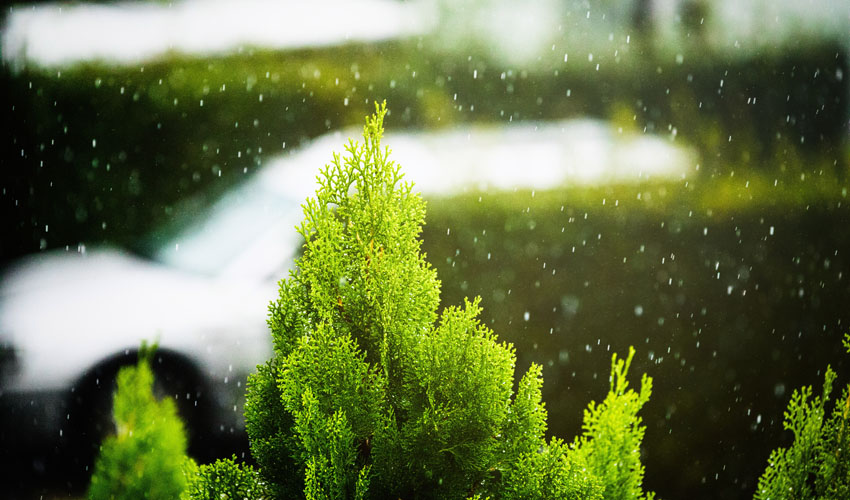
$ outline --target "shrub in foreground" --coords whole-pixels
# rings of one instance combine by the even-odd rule
[[[270,322],[276,354],[249,379],[246,419],[252,452],[260,467],[261,475],[278,498],[467,498],[477,496],[499,498],[602,498],[634,498],[641,495],[642,469],[636,452],[643,432],[634,414],[650,395],[649,378],[639,394],[626,390],[625,373],[628,363],[615,363],[609,400],[588,410],[587,434],[569,447],[557,439],[545,441],[546,411],[539,392],[542,384],[540,367],[532,364],[514,392],[515,353],[512,346],[503,342],[477,318],[481,310],[477,298],[439,312],[439,280],[420,250],[419,236],[425,213],[424,203],[381,145],[385,108],[380,106],[364,127],[364,143],[348,142],[345,158],[338,155],[319,173],[317,195],[304,204],[305,219],[298,230],[305,240],[304,252],[292,274],[281,282],[279,298],[270,306]],[[616,472],[597,464],[624,463]]]

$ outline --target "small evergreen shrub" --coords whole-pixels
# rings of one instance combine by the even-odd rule
[[[783,426],[793,434],[793,443],[787,448],[777,448],[770,455],[767,468],[759,480],[754,499],[759,500],[837,500],[850,498],[850,383],[846,386],[830,415],[827,408],[836,374],[828,365],[820,396],[813,396],[812,387],[806,386],[794,392],[784,414]],[[843,343],[850,354],[850,334],[846,334]]]
[[[186,489],[180,497],[181,500],[259,500],[269,498],[269,493],[260,479],[257,471],[251,466],[236,462],[236,457],[220,459],[212,464],[197,466],[192,460],[188,461],[184,470],[187,478],[188,484]]]
[[[156,400],[153,394],[154,376],[150,366],[150,359],[155,348],[147,349],[143,344],[137,365],[122,368],[118,373],[113,411],[117,432],[104,441],[94,466],[94,470],[88,492],[88,498],[93,500],[108,499],[114,500],[123,499],[177,499],[186,486],[183,467],[188,458],[186,454],[187,440],[183,425],[177,414],[175,404],[171,399]]]
[[[533,364],[514,390],[515,353],[512,346],[500,341],[479,319],[479,298],[438,312],[440,281],[420,250],[419,238],[426,208],[381,143],[385,104],[367,119],[362,143],[349,141],[345,158],[338,155],[319,173],[317,194],[303,205],[305,218],[298,230],[306,242],[296,270],[280,283],[279,298],[271,304],[269,320],[275,355],[249,378],[245,417],[253,455],[274,498],[338,499],[353,498],[458,498],[553,499],[636,498],[642,496],[639,451],[643,430],[635,414],[650,396],[651,380],[645,376],[640,393],[627,390],[626,375],[633,351],[625,362],[612,359],[611,393],[601,405],[591,405],[586,413],[585,434],[570,447],[557,439],[545,442],[546,410],[541,398],[541,368]]]

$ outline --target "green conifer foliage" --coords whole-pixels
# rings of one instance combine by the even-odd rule
[[[179,498],[183,500],[260,500],[269,498],[269,494],[257,471],[251,466],[238,463],[235,457],[220,459],[212,464],[198,466],[190,459],[183,470],[187,478],[187,487]]]
[[[137,365],[122,368],[118,374],[113,410],[117,433],[106,438],[94,466],[94,471],[87,497],[93,500],[108,499],[152,499],[172,500],[179,497],[186,486],[186,479],[183,473],[184,464],[188,459],[186,455],[187,440],[183,425],[179,418],[173,401],[169,399],[157,401],[152,393],[154,377],[149,364],[153,349],[148,350],[143,345]]]
[[[362,143],[349,141],[344,158],[338,155],[319,172],[317,194],[303,205],[305,220],[297,229],[306,241],[296,269],[280,285],[278,299],[270,305],[269,323],[275,347],[274,357],[249,378],[246,408],[246,424],[253,454],[274,497],[283,498],[334,499],[361,498],[420,498],[601,499],[603,487],[584,462],[598,450],[600,463],[622,449],[587,445],[575,453],[560,440],[545,441],[546,411],[541,398],[541,368],[533,364],[514,390],[515,351],[511,345],[501,342],[479,319],[479,298],[439,311],[439,281],[421,251],[419,237],[426,207],[381,143],[386,106],[376,106],[376,114],[367,119]],[[621,430],[632,430],[635,438],[627,442],[629,452],[638,447],[641,434],[627,422],[650,395],[647,380],[634,411],[616,413]],[[627,485],[640,487],[639,455],[619,459],[638,480]],[[625,370],[618,364],[617,397],[624,400],[633,396],[625,391]]]
[[[761,477],[754,498],[758,500],[836,500],[850,498],[850,383],[845,387],[830,416],[826,407],[837,374],[828,366],[824,378],[824,383],[820,396],[813,396],[812,387],[808,386],[794,391],[784,414],[784,427],[793,434],[793,443],[787,448],[776,448],[770,455],[767,468]],[[844,337],[844,346],[850,354],[850,333]]]
[[[491,497],[507,500],[603,500],[603,488],[598,479],[590,472],[577,454],[571,452],[562,440],[554,437],[549,444],[535,451],[521,454],[516,461],[504,468],[502,481]]]
[[[573,446],[580,458],[600,481],[604,489],[603,497],[607,500],[621,500],[653,497],[652,493],[644,494],[642,487],[644,470],[640,460],[640,447],[645,430],[637,413],[648,401],[652,391],[652,378],[644,374],[641,381],[641,387],[639,392],[628,389],[627,374],[635,351],[631,347],[627,358],[618,360],[616,353],[612,356],[609,392],[602,403],[591,402],[584,413],[583,426],[583,434],[574,441]]]

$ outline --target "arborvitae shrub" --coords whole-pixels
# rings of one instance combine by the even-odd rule
[[[829,416],[827,406],[837,374],[828,365],[825,375],[821,396],[813,396],[812,387],[808,386],[794,391],[784,414],[784,427],[793,434],[793,443],[787,448],[777,448],[770,455],[767,468],[761,477],[754,498],[760,500],[841,500],[850,498],[850,383],[844,389]],[[844,346],[850,354],[850,333],[844,337]]]
[[[484,497],[514,499],[601,498],[604,491],[622,499],[639,496],[642,476],[638,449],[643,431],[634,415],[649,396],[648,378],[639,394],[626,390],[625,375],[629,363],[612,361],[612,394],[603,404],[589,409],[585,436],[569,447],[559,440],[545,441],[546,413],[541,394],[541,368],[533,364],[514,391],[515,354],[512,346],[500,341],[479,319],[479,299],[439,311],[439,280],[421,252],[419,237],[425,214],[424,204],[381,145],[385,107],[376,107],[377,113],[366,121],[363,143],[349,141],[345,158],[338,155],[319,173],[317,194],[303,205],[305,220],[298,229],[306,243],[295,270],[280,284],[279,297],[270,307],[269,321],[275,348],[274,357],[249,378],[245,419],[252,452],[273,495],[279,498],[455,498]]]
[[[117,433],[106,438],[94,466],[94,470],[87,496],[93,500],[105,499],[156,499],[171,500],[178,498],[186,486],[183,468],[186,460],[187,437],[173,401],[169,399],[156,400],[153,393],[154,376],[150,367],[150,360],[153,350],[142,347],[137,365],[122,368],[117,375],[117,389],[114,396],[114,417]]]
[[[260,500],[269,498],[269,493],[264,484],[259,478],[258,473],[252,466],[238,463],[235,456],[231,458],[218,459],[214,464],[197,466],[193,461],[189,461],[184,469],[188,482],[187,487],[181,496],[180,500]]]

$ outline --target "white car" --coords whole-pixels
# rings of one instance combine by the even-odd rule
[[[331,151],[341,151],[348,137],[358,137],[358,130],[321,137],[305,148],[270,161],[258,173],[229,192],[179,234],[162,240],[150,259],[143,259],[117,248],[73,248],[36,254],[13,263],[0,278],[0,344],[2,351],[0,403],[4,444],[19,436],[47,436],[47,441],[97,443],[111,425],[110,406],[114,377],[119,367],[132,362],[142,341],[159,343],[154,363],[160,393],[175,398],[191,432],[192,450],[197,455],[214,454],[217,437],[238,435],[243,431],[242,410],[246,376],[272,355],[272,344],[266,321],[268,303],[277,295],[277,281],[287,276],[301,241],[294,228],[302,219],[300,204],[313,192],[318,168],[331,160]],[[583,120],[552,123],[454,129],[435,132],[387,134],[382,142],[393,149],[392,157],[425,195],[444,195],[459,191],[515,188],[544,189],[565,184],[644,180],[650,175],[679,178],[689,174],[693,162],[690,153],[666,140],[644,136],[624,137],[602,122]],[[91,458],[79,454],[80,468]]]

